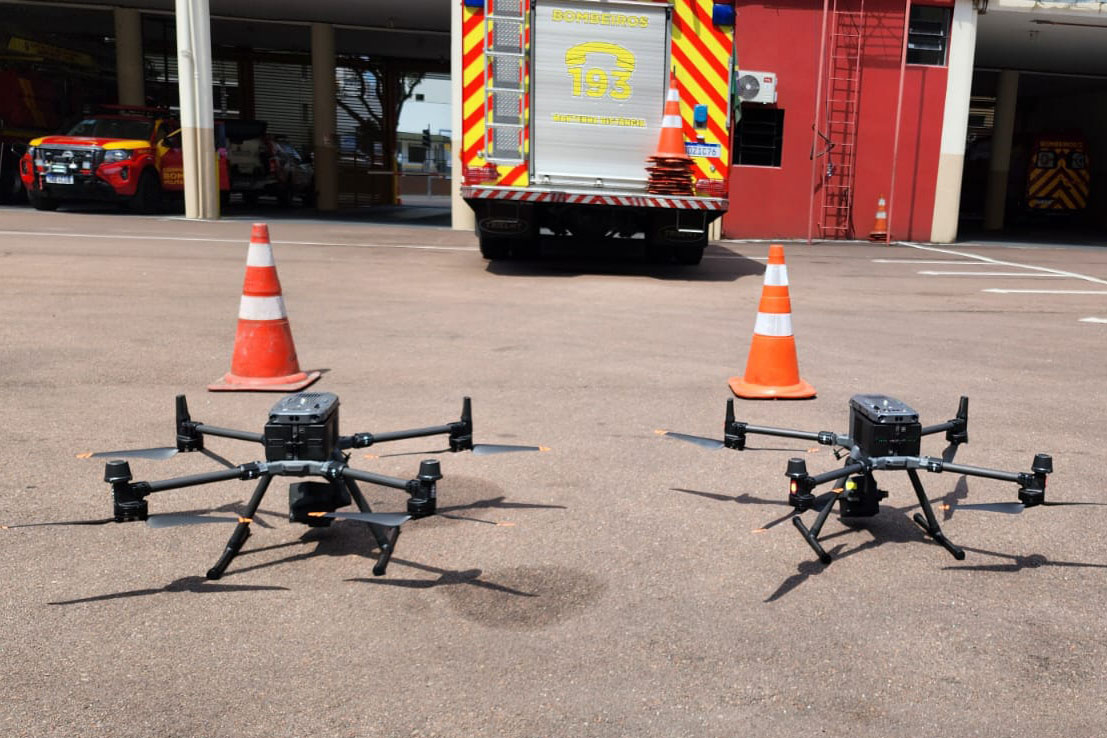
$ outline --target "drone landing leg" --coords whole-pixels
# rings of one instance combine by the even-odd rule
[[[965,556],[964,550],[952,543],[942,531],[928,499],[920,479],[915,469],[906,469],[917,496],[924,515],[914,514],[913,519],[928,535],[945,548],[958,560],[964,560]]]
[[[372,569],[374,576],[380,576],[384,574],[393,552],[400,533],[400,527],[393,528],[391,537],[387,532],[387,528],[369,523],[368,527],[381,552],[377,562]],[[360,512],[367,513],[372,513],[370,506],[354,480],[350,478],[344,478],[345,485]]]
[[[793,523],[807,542],[825,565],[831,563],[832,558],[823,548],[817,539],[820,532],[831,510],[838,499],[836,495],[830,498],[820,511],[810,531],[799,516],[793,517]]]
[[[233,532],[223,553],[218,561],[206,574],[207,579],[214,580],[220,579],[226,568],[237,554],[250,535],[250,521],[257,510],[272,479],[272,475],[266,474],[259,478],[257,485],[245,511],[240,516],[240,521]]]

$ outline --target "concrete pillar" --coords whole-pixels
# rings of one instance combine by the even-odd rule
[[[313,86],[313,137],[315,184],[317,192],[316,204],[318,211],[336,211],[338,206],[337,185],[336,75],[334,26],[324,23],[311,23],[311,51]]]
[[[463,85],[464,68],[462,60],[462,3],[454,1],[451,5],[451,102],[452,106],[451,139],[452,174],[451,179],[451,221],[453,229],[472,231],[475,227],[475,216],[472,210],[461,197],[460,191],[463,174],[461,160],[464,139],[463,132]]]
[[[935,197],[930,241],[945,243],[955,241],[957,234],[961,192],[976,41],[977,17],[972,0],[955,0],[949,48],[947,82],[938,172],[935,185]]]
[[[214,136],[213,95],[209,0],[175,0],[181,130],[185,207],[185,218],[214,219],[219,217],[219,185]]]
[[[1005,216],[1005,206],[1010,168],[1011,152],[1018,92],[1019,72],[1014,70],[1004,70],[1000,72],[997,88],[993,130],[987,186],[985,199],[984,226],[985,230],[999,230],[1003,228]]]
[[[143,53],[141,15],[137,9],[125,8],[113,8],[114,25],[117,85],[117,100],[120,105],[141,106],[145,104],[144,80],[144,58]]]

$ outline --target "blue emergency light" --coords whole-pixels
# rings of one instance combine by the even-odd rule
[[[721,3],[719,2],[714,3],[712,13],[712,20],[715,26],[734,26],[736,15],[732,0],[730,2]]]

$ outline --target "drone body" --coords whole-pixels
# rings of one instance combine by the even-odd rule
[[[145,520],[154,527],[201,522],[238,522],[222,556],[207,573],[208,579],[218,579],[250,535],[250,524],[274,476],[321,477],[324,482],[298,482],[289,486],[289,520],[313,527],[327,526],[335,519],[349,519],[365,523],[381,552],[373,571],[377,575],[384,574],[404,521],[435,514],[437,505],[436,482],[443,477],[437,459],[422,460],[417,476],[408,480],[351,468],[346,450],[390,441],[447,434],[451,453],[469,450],[480,453],[543,449],[539,447],[474,444],[470,397],[464,398],[460,420],[442,425],[373,434],[340,435],[338,425],[339,397],[330,393],[303,392],[284,397],[272,407],[262,434],[211,426],[191,420],[184,394],[176,397],[176,447],[96,453],[87,456],[107,457],[104,480],[112,486],[114,519],[118,522]],[[229,469],[153,482],[134,482],[128,462],[116,457],[165,458],[179,452],[201,452],[220,460],[204,448],[204,436],[214,436],[259,443],[265,448],[265,460],[234,466],[227,463]],[[147,498],[151,493],[235,479],[258,481],[244,512],[237,519],[196,516],[149,516]],[[402,490],[408,494],[407,514],[374,514],[359,487],[358,481]],[[352,502],[359,512],[336,512]]]
[[[952,463],[958,447],[967,442],[968,398],[962,396],[954,419],[932,426],[921,426],[918,415],[911,407],[889,396],[877,394],[858,394],[850,399],[849,435],[825,431],[814,432],[758,426],[735,420],[733,398],[727,401],[723,441],[668,432],[661,433],[710,448],[745,449],[748,433],[814,441],[845,450],[846,461],[842,468],[816,475],[809,474],[804,459],[797,457],[789,460],[785,474],[790,480],[788,503],[799,513],[818,507],[818,515],[809,529],[798,514],[791,520],[824,564],[833,559],[821,546],[817,537],[836,502],[842,519],[870,517],[879,513],[879,502],[889,495],[878,486],[873,472],[888,470],[906,471],[923,512],[912,517],[922,530],[960,561],[966,555],[944,535],[918,474],[918,469],[933,473],[949,472],[1013,482],[1019,485],[1018,503],[1027,508],[1045,503],[1046,478],[1053,471],[1051,456],[1036,454],[1029,472],[1010,472]],[[920,455],[922,437],[943,432],[949,444],[940,458]],[[814,488],[837,480],[846,480],[822,498],[814,496]]]

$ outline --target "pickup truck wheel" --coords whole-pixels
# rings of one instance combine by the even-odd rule
[[[53,211],[57,209],[59,203],[55,200],[35,192],[28,192],[29,201],[33,208],[42,211]]]
[[[161,188],[157,174],[152,170],[148,168],[141,173],[135,193],[127,203],[134,212],[145,214],[156,213],[160,206]]]
[[[508,258],[510,256],[512,243],[510,239],[489,237],[481,235],[479,239],[479,243],[481,255],[486,259],[491,260],[499,260]]]

